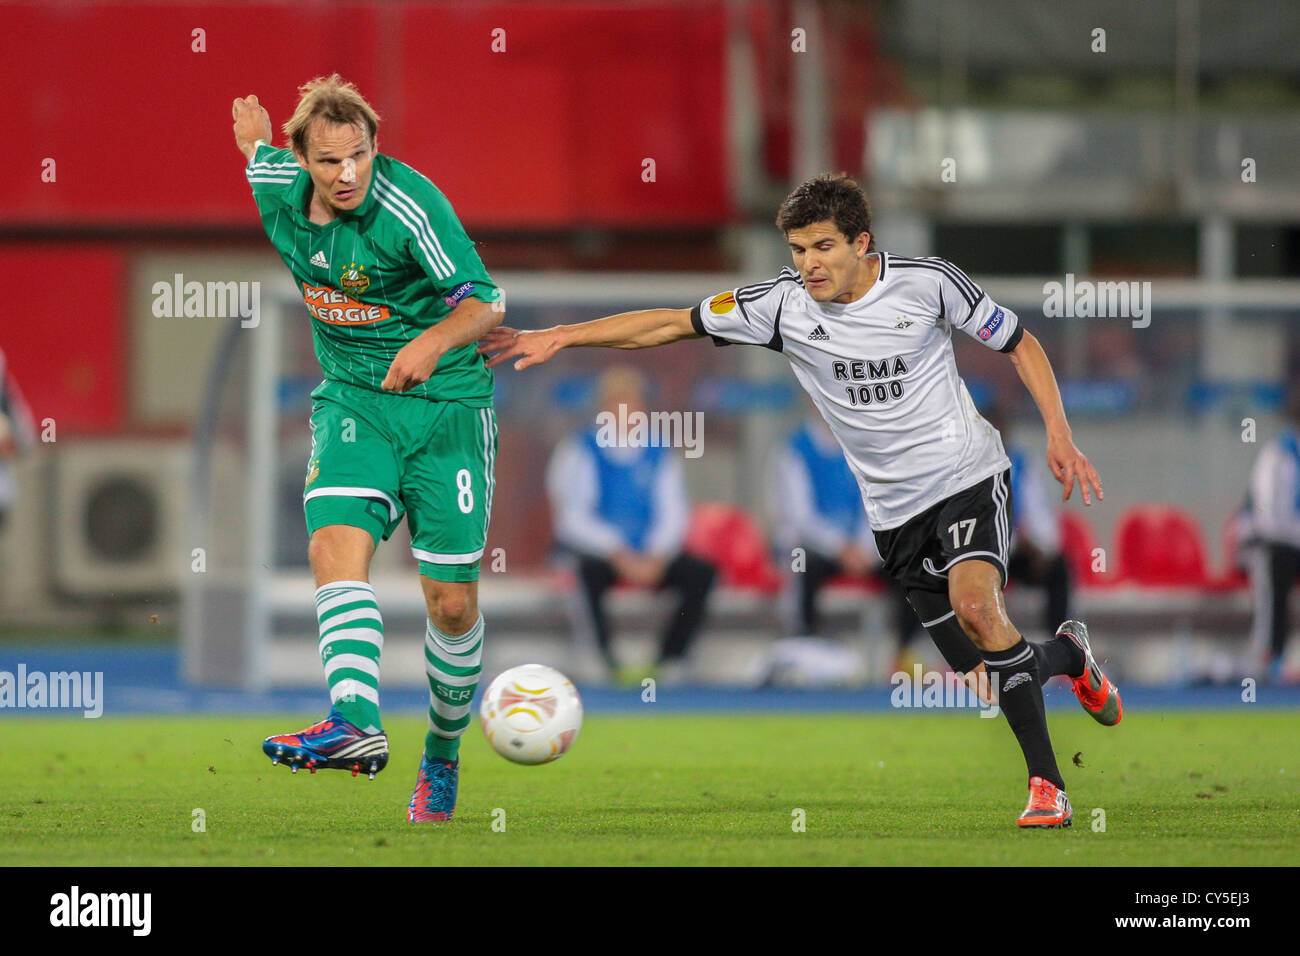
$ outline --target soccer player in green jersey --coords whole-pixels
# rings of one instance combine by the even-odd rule
[[[324,380],[312,393],[312,447],[303,496],[319,623],[319,647],[333,706],[325,720],[297,733],[271,736],[262,747],[275,763],[375,774],[387,764],[388,748],[379,710],[379,664],[383,641],[382,617],[369,578],[370,557],[406,515],[428,613],[424,658],[430,687],[428,735],[407,817],[413,822],[451,819],[457,794],[459,738],[470,722],[470,702],[479,679],[484,626],[477,602],[477,582],[492,505],[498,427],[492,406],[493,376],[473,344],[504,318],[502,298],[445,196],[418,171],[377,151],[378,116],[353,85],[334,75],[302,85],[297,109],[283,128],[290,148],[274,149],[269,115],[253,95],[233,100],[234,134],[265,230],[303,295]]]

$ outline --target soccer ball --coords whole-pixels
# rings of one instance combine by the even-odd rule
[[[578,692],[570,680],[554,668],[537,664],[527,664],[508,669],[492,681],[482,699],[479,711],[483,729],[491,746],[508,760],[523,764],[541,764],[555,760],[569,749],[578,735],[583,717],[583,707]]]

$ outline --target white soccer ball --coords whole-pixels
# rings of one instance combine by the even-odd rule
[[[578,693],[572,682],[556,669],[540,664],[527,664],[508,669],[495,678],[486,690],[480,705],[480,718],[489,743],[496,751],[509,760],[523,764],[541,764],[555,760],[569,749],[577,737],[583,720],[583,707]]]

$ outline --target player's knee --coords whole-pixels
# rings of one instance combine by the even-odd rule
[[[612,565],[606,560],[588,557],[582,557],[577,561],[576,566],[578,577],[590,588],[601,591],[611,586],[617,577]]]
[[[964,630],[978,644],[995,636],[999,626],[1001,614],[998,604],[993,598],[982,594],[956,595],[952,605],[958,620]]]
[[[426,590],[426,603],[430,619],[438,629],[445,633],[454,635],[463,633],[473,626],[477,617],[477,608],[471,600],[467,588],[434,587]]]
[[[312,534],[309,540],[308,551],[309,561],[312,567],[316,568],[328,562],[333,553],[329,537],[322,528]]]

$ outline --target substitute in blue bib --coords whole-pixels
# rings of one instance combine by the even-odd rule
[[[678,603],[661,636],[655,672],[669,681],[686,677],[687,656],[704,618],[716,571],[710,563],[683,551],[690,505],[678,449],[650,444],[632,430],[626,435],[592,425],[579,430],[560,442],[550,460],[546,480],[556,538],[576,572],[578,589],[573,608],[575,632],[580,642],[593,646],[608,674],[620,674],[606,603],[608,592],[617,582],[676,593]],[[600,382],[598,407],[622,422],[646,414],[645,379],[634,369],[617,367],[606,372]],[[621,671],[629,678],[645,671]]]

